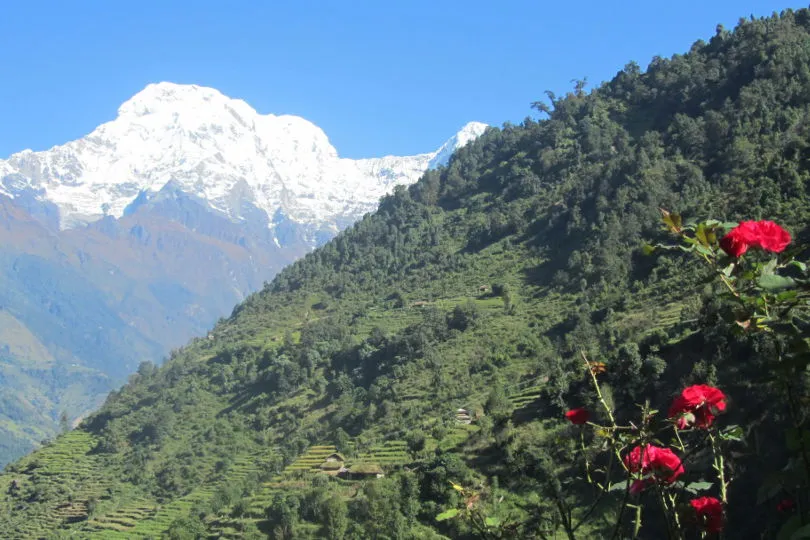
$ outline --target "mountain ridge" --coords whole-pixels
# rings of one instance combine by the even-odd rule
[[[119,107],[117,119],[102,124],[85,137],[41,152],[24,150],[0,162],[0,190],[11,197],[30,192],[40,201],[54,203],[59,210],[59,228],[72,228],[107,216],[121,217],[140,195],[157,193],[170,181],[203,200],[214,210],[234,220],[245,220],[241,206],[248,203],[272,218],[278,210],[295,223],[339,230],[341,223],[355,219],[373,208],[377,200],[398,184],[413,184],[426,169],[445,165],[452,151],[483,133],[487,125],[471,121],[435,151],[411,156],[387,156],[354,160],[340,157],[324,132],[313,123],[293,115],[260,114],[243,100],[229,98],[213,88],[162,82],[149,85]]]

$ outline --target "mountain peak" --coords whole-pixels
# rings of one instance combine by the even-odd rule
[[[150,84],[121,105],[118,110],[119,117],[131,115],[139,116],[152,113],[156,111],[175,108],[184,104],[223,103],[234,101],[215,89],[194,84],[188,85],[164,82]]]
[[[185,193],[203,201],[210,209],[238,222],[246,220],[254,207],[271,218],[281,212],[285,219],[317,229],[335,232],[376,207],[378,200],[398,185],[414,183],[428,168],[444,165],[452,152],[482,133],[486,126],[476,122],[469,123],[438,150],[418,155],[355,160],[340,158],[323,130],[300,116],[260,114],[243,100],[230,98],[214,88],[162,82],[150,84],[120,106],[117,119],[101,125],[86,137],[43,152],[21,152],[0,163],[0,191],[13,197],[24,193],[57,206],[62,229],[87,224],[108,215],[120,218],[141,193],[158,193],[170,180]]]
[[[484,123],[472,121],[466,124],[452,137],[445,142],[437,151],[435,155],[431,160],[429,164],[429,168],[435,168],[439,166],[446,165],[450,157],[455,150],[464,146],[481,136],[490,126]]]

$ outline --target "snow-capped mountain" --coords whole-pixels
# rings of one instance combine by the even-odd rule
[[[162,83],[149,86],[120,107],[117,117],[81,139],[41,152],[23,151],[0,163],[0,398],[0,457],[0,466],[46,434],[56,433],[61,410],[76,418],[97,406],[105,395],[146,359],[157,363],[169,350],[205,333],[222,316],[287,265],[376,207],[379,198],[397,185],[414,183],[426,169],[446,163],[453,151],[481,134],[488,126],[471,122],[436,151],[414,156],[352,160],[341,158],[322,130],[301,117],[261,115],[243,101],[231,99],[210,88]]]
[[[0,163],[0,192],[13,198],[25,193],[57,206],[59,227],[65,229],[92,222],[106,216],[121,217],[136,199],[149,199],[171,182],[177,189],[206,203],[212,209],[235,221],[246,219],[251,210],[259,209],[267,216],[271,228],[282,220],[334,232],[374,208],[378,200],[397,185],[414,183],[426,169],[445,164],[454,150],[482,134],[487,125],[471,121],[436,151],[412,156],[352,160],[340,157],[321,128],[302,118],[288,115],[259,114],[244,101],[227,97],[215,89],[193,85],[151,84],[120,107],[116,120],[103,124],[86,137],[43,152],[23,151]]]

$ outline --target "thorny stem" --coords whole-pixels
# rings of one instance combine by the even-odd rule
[[[619,513],[614,530],[611,536],[611,540],[618,538],[621,531],[621,527],[625,510],[628,506],[630,494],[630,483],[629,479],[625,488],[625,494],[620,507]],[[637,507],[633,538],[637,537],[641,524],[640,507]]]
[[[604,426],[597,424],[593,422],[587,422],[587,424],[597,429],[602,430],[625,431],[632,431],[638,429],[634,426]]]
[[[732,295],[739,299],[740,295],[736,290],[728,279],[722,272],[718,272],[719,277],[720,276],[721,280],[726,286],[730,291]]]
[[[674,538],[672,530],[672,524],[670,520],[670,514],[671,514],[669,506],[667,503],[665,494],[656,483],[656,490],[658,494],[664,516],[664,521],[666,525],[667,537],[670,539]]]
[[[592,478],[590,472],[590,464],[585,444],[584,435],[584,430],[580,428],[580,444],[583,456],[585,460],[585,467],[586,477],[589,484],[593,484]]]
[[[685,446],[680,436],[679,430],[678,430],[677,426],[673,424],[673,430],[678,441],[679,449],[683,452],[687,451],[686,450]]]
[[[679,516],[676,507],[675,497],[671,494],[668,494],[673,511],[672,512],[676,528],[676,531],[681,531],[681,528]]]
[[[616,422],[611,409],[604,399],[594,371],[591,367],[591,365],[584,351],[581,351],[581,355],[586,365],[588,372],[591,377],[598,397],[601,403],[608,415],[611,424],[614,429],[616,428]]]
[[[602,406],[605,410],[610,421],[610,429],[614,431],[620,429],[616,422],[611,409],[606,402],[602,393],[595,373],[584,351],[580,351],[583,361],[585,362],[586,368],[591,377],[597,396]],[[628,505],[630,493],[630,483],[628,479],[625,489],[625,495],[620,508],[619,513],[613,533],[610,538],[616,539],[620,533],[625,509]],[[618,449],[612,444],[614,453],[618,461],[625,467]],[[640,526],[640,515],[637,515],[636,522],[637,522],[634,536],[637,536],[638,530]],[[638,509],[637,514],[641,511]]]
[[[606,481],[604,486],[597,484],[601,491],[597,496],[591,506],[582,517],[577,525],[572,529],[572,533],[575,533],[578,528],[584,524],[596,508],[603,497],[607,493],[613,465],[613,459],[609,460],[605,474]]]
[[[725,479],[724,464],[724,459],[722,453],[718,450],[716,441],[714,434],[710,433],[709,437],[714,458],[714,467],[717,472],[720,485],[721,499],[724,505],[727,504],[727,484]]]
[[[556,502],[560,516],[562,520],[564,529],[569,540],[575,540],[574,530],[571,525],[571,517],[570,512],[567,511],[560,495],[558,494],[556,498]]]
[[[634,524],[633,538],[637,538],[639,534],[641,526],[642,508],[639,504],[635,507],[636,513]]]
[[[614,431],[625,429],[630,429],[630,428],[618,426],[616,422],[611,409],[606,402],[601,391],[595,372],[591,367],[591,365],[584,351],[580,351],[582,357],[586,365],[587,370],[590,375],[596,392],[600,402],[605,410],[610,420],[610,429]],[[623,463],[619,451],[614,444],[613,449],[614,453],[619,461]]]

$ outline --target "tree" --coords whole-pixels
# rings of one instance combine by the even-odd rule
[[[331,540],[343,540],[345,536],[349,523],[348,508],[345,501],[336,493],[323,499],[320,510],[321,521],[324,528],[325,537]]]
[[[168,540],[198,540],[207,537],[208,534],[205,526],[197,517],[187,517],[185,518],[178,518],[173,521],[166,533]]]
[[[60,432],[64,433],[70,430],[70,423],[69,418],[66,411],[62,411],[59,421],[60,427]]]
[[[294,538],[296,527],[300,518],[300,500],[294,493],[276,493],[271,504],[266,510],[265,514],[271,531],[274,537],[280,540],[286,540]]]

